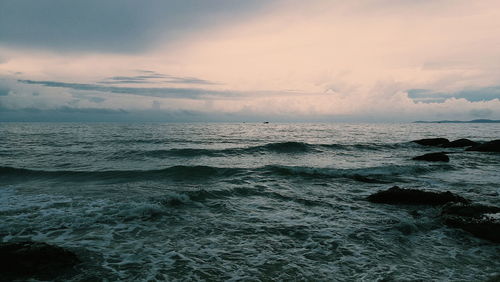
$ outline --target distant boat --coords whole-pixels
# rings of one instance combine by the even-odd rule
[[[269,123],[268,121],[266,121],[262,123],[266,124],[270,124]]]

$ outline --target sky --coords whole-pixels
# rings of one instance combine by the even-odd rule
[[[418,120],[447,120],[500,119],[500,2],[487,0],[365,0],[361,1],[317,0],[306,1],[292,0],[147,0],[143,1],[121,0],[1,0],[0,5],[0,121],[281,121],[404,122]]]

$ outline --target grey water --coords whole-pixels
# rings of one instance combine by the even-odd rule
[[[473,236],[461,230],[447,227],[439,221],[439,208],[420,206],[394,206],[367,202],[366,197],[374,192],[394,186],[453,192],[479,203],[500,206],[500,154],[471,152],[450,148],[450,163],[427,163],[410,160],[414,156],[443,149],[420,146],[409,141],[426,137],[467,138],[476,141],[500,139],[500,124],[430,124],[226,123],[2,123],[0,127],[0,241],[30,240],[41,241],[65,247],[77,253],[83,262],[73,280],[175,281],[484,281],[500,272],[500,246]]]

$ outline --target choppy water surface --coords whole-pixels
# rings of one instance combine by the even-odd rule
[[[0,123],[0,241],[27,239],[43,241],[66,247],[76,252],[84,261],[76,280],[99,278],[114,280],[239,280],[311,280],[482,281],[500,271],[500,246],[475,238],[463,231],[446,227],[439,221],[439,208],[380,205],[364,200],[371,193],[394,185],[440,191],[448,190],[480,203],[500,205],[500,154],[465,152],[461,149],[449,149],[451,162],[442,164],[411,161],[412,156],[443,149],[424,147],[408,141],[428,137],[467,138],[477,141],[500,139],[500,124],[152,124]]]

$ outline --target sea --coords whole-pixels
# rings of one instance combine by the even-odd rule
[[[415,162],[412,157],[445,149],[418,145],[410,141],[422,138],[444,137],[451,140],[465,138],[477,141],[500,139],[500,124],[332,123],[0,123],[0,242],[33,240],[60,246],[75,252],[82,261],[71,281],[485,281],[500,273],[500,246],[461,230],[445,226],[439,217],[440,207],[375,204],[365,200],[370,194],[395,186],[436,191],[450,191],[478,203],[500,206],[500,154],[465,151],[461,148],[448,148],[450,163]]]

